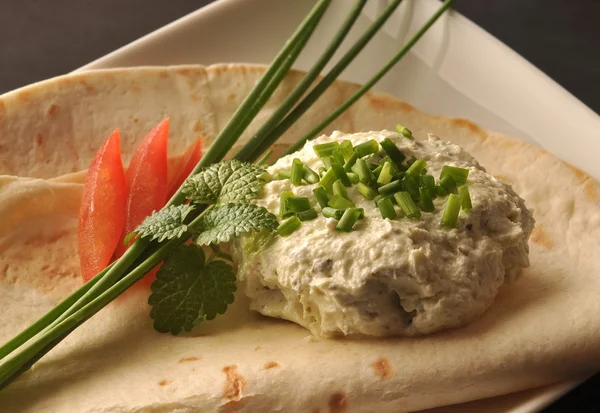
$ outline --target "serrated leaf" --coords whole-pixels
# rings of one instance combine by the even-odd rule
[[[264,167],[243,162],[236,160],[230,160],[209,166],[186,180],[182,187],[182,190],[186,197],[196,203],[205,204],[219,204],[245,202],[255,197],[263,184],[264,180],[260,178],[265,172]]]
[[[226,310],[228,305],[233,302],[236,289],[236,279],[232,266],[223,261],[213,260],[205,264],[205,255],[201,247],[193,245],[182,245],[172,252],[157,273],[157,277],[151,287],[152,293],[148,301],[152,308],[150,315],[154,322],[154,326],[157,331],[166,333],[179,334],[182,330],[189,331],[196,325],[204,321],[213,319],[219,314],[223,314]]]
[[[201,245],[206,245],[214,243],[229,242],[233,238],[245,233],[252,231],[258,231],[262,228],[273,230],[277,229],[278,223],[276,216],[263,207],[252,204],[231,204],[213,207],[204,217],[198,230],[199,234],[197,237],[196,242]]]
[[[152,215],[146,218],[136,229],[134,233],[141,237],[148,237],[152,240],[156,239],[160,242],[166,239],[171,239],[180,237],[189,227],[183,222],[187,216],[194,208],[192,205],[168,206],[159,211],[154,211]],[[131,239],[132,233],[126,237],[126,243]]]

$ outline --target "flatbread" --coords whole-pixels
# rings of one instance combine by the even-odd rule
[[[176,337],[155,332],[148,316],[147,290],[136,287],[83,325],[18,380],[0,393],[2,412],[291,412],[400,412],[417,410],[509,393],[591,373],[600,367],[600,279],[598,260],[593,257],[600,244],[600,187],[593,179],[542,150],[482,128],[466,120],[431,116],[385,94],[367,94],[330,128],[350,132],[381,130],[402,122],[421,140],[430,132],[461,145],[492,173],[511,183],[534,211],[537,224],[531,240],[531,266],[516,283],[503,290],[490,310],[468,327],[425,337],[378,340],[317,340],[295,324],[250,313],[241,295],[228,313],[188,334]],[[80,284],[75,253],[75,232],[82,173],[48,179],[86,168],[99,145],[114,127],[121,128],[125,159],[145,132],[167,114],[171,116],[171,151],[175,154],[200,135],[208,145],[264,70],[261,66],[220,65],[106,70],[66,76],[37,84],[0,97],[0,172],[22,177],[0,177],[0,328],[0,342],[11,338]],[[291,142],[358,88],[354,84],[338,82],[283,140]],[[264,120],[299,77],[300,72],[292,73],[259,117]]]

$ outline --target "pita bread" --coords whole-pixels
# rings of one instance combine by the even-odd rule
[[[373,93],[364,97],[329,128],[352,132],[384,129],[401,122],[422,139],[430,132],[461,145],[493,173],[511,183],[534,211],[537,224],[531,240],[531,266],[516,283],[506,288],[480,320],[464,328],[424,337],[377,340],[317,340],[295,324],[250,313],[241,295],[228,313],[188,334],[176,337],[155,332],[148,317],[147,290],[134,288],[83,325],[18,380],[0,393],[3,412],[283,412],[393,412],[412,411],[514,392],[587,374],[600,368],[600,282],[598,261],[593,257],[600,243],[600,189],[596,181],[542,150],[482,128],[466,120],[431,116],[387,95]],[[199,134],[208,145],[264,70],[261,66],[218,65],[108,70],[71,75],[43,82],[0,97],[0,172],[22,177],[2,177],[0,184],[0,284],[0,341],[6,341],[37,318],[80,283],[75,252],[75,228],[83,173],[49,178],[86,168],[99,145],[114,127],[121,128],[125,159],[147,130],[167,114],[171,116],[171,153],[178,153]],[[338,82],[282,141],[291,142],[358,88],[354,84]],[[253,128],[272,111],[302,74],[293,72],[263,111]]]

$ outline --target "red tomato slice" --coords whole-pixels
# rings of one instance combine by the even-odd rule
[[[187,179],[194,168],[200,160],[202,156],[202,147],[200,138],[198,138],[195,143],[189,146],[184,153],[180,162],[178,168],[169,185],[169,190],[167,199],[171,198],[183,183]]]
[[[167,149],[169,122],[169,118],[166,118],[149,132],[137,148],[132,158],[126,174],[126,179],[129,192],[126,203],[125,223],[121,239],[122,240],[135,229],[147,217],[154,211],[158,211],[166,204],[168,187],[167,162]],[[116,249],[116,256],[120,257],[128,248],[121,241]]]
[[[118,128],[108,138],[99,150],[88,170],[84,187],[79,217],[78,238],[78,250],[83,280],[87,282],[108,265],[116,247],[120,242],[125,222],[125,210],[127,195],[127,185],[120,153],[120,134]]]

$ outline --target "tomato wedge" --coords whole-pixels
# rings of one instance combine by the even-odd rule
[[[125,222],[120,242],[116,251],[116,256],[120,257],[127,249],[123,242],[124,238],[136,229],[139,224],[154,211],[158,211],[166,204],[168,189],[167,160],[167,149],[169,122],[168,117],[151,130],[139,145],[134,153],[126,174],[126,180],[129,191],[127,198],[125,212]]]
[[[170,199],[188,177],[202,157],[202,145],[199,137],[195,142],[187,148],[183,155],[176,171],[169,185],[168,198],[166,199]]]
[[[127,195],[127,185],[120,153],[120,133],[117,128],[108,138],[99,150],[88,170],[85,182],[79,216],[78,239],[78,250],[83,280],[87,282],[108,265],[117,246],[120,242],[125,222],[125,210]]]

